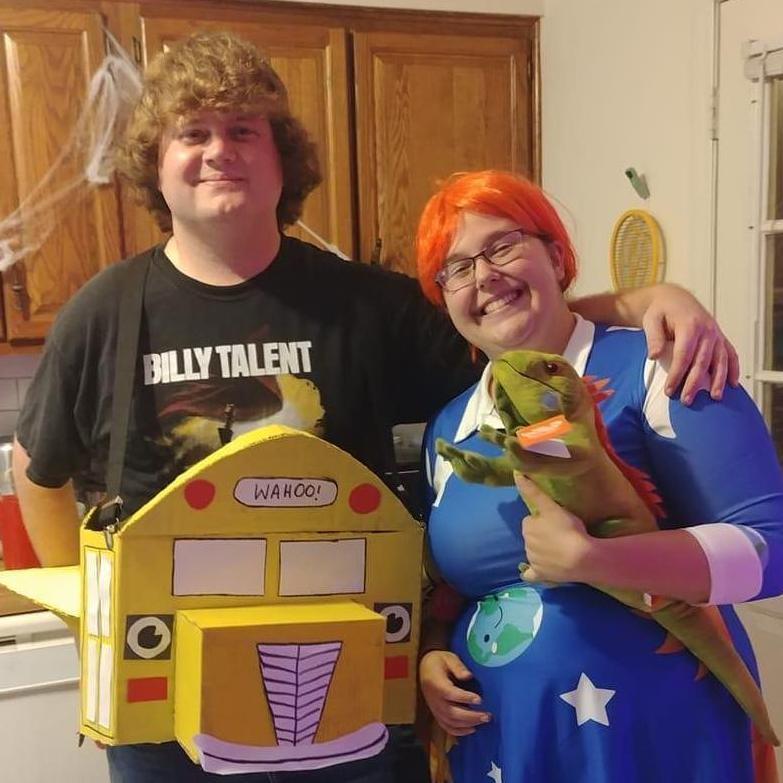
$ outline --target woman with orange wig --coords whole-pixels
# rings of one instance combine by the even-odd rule
[[[422,691],[438,724],[458,740],[448,756],[455,783],[544,781],[548,783],[749,783],[776,779],[769,746],[757,741],[745,713],[715,676],[697,677],[698,663],[689,652],[665,647],[663,629],[588,584],[669,596],[694,604],[724,605],[783,593],[783,478],[763,420],[744,390],[729,387],[722,403],[700,393],[691,407],[666,396],[668,360],[649,360],[642,332],[589,322],[572,312],[564,293],[577,273],[574,248],[556,211],[539,187],[520,176],[494,171],[453,175],[427,203],[416,238],[420,281],[427,298],[445,308],[460,334],[491,360],[510,350],[531,349],[564,356],[580,374],[609,379],[614,394],[599,404],[612,444],[623,460],[652,477],[667,510],[659,531],[611,539],[591,538],[582,521],[555,503],[529,478],[519,475],[517,488],[464,483],[433,447],[437,437],[486,457],[501,454],[497,446],[478,436],[481,425],[503,428],[492,398],[490,373],[450,403],[430,423],[424,442],[429,491],[428,540],[437,571],[465,601],[446,645],[425,645],[420,668]],[[756,668],[748,638],[730,605],[720,609],[738,651],[755,675]],[[536,447],[564,460],[570,456],[564,442],[553,440]],[[530,564],[522,582],[518,568],[520,561]],[[539,510],[528,517],[527,500]]]

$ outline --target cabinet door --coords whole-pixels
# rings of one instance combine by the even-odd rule
[[[0,6],[0,137],[8,147],[0,183],[0,215],[9,215],[42,180],[63,149],[83,105],[91,76],[103,58],[103,37],[99,14],[62,11],[30,10],[20,7]],[[91,189],[80,199],[74,199],[52,219],[53,230],[40,249],[3,275],[3,301],[7,341],[12,342],[40,341],[46,334],[57,311],[89,277],[121,256],[117,196],[114,184]],[[74,161],[65,160],[57,175],[41,189],[47,196],[76,170]],[[36,241],[32,224],[25,242]]]
[[[324,182],[306,199],[302,221],[319,235],[349,255],[354,252],[353,207],[350,173],[350,151],[345,31],[339,27],[307,25],[298,20],[286,21],[285,17],[256,12],[222,11],[201,6],[184,9],[175,7],[142,6],[143,43],[147,60],[172,41],[198,31],[222,30],[232,32],[256,44],[269,59],[288,89],[292,111],[305,125],[318,147]],[[318,244],[311,236],[294,225],[286,232]]]
[[[493,37],[477,34],[407,34],[400,32],[368,31],[354,34],[356,85],[360,255],[367,260],[380,240],[380,262],[390,268],[415,276],[413,241],[420,212],[439,180],[453,172],[496,167],[538,177],[535,153],[537,142],[532,33],[513,37]]]

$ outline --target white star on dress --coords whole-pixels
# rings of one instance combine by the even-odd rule
[[[487,777],[491,778],[495,783],[502,783],[502,771],[493,761],[491,764],[491,770],[487,773]]]
[[[597,688],[585,673],[581,673],[576,690],[561,694],[559,697],[575,708],[577,720],[579,726],[590,720],[608,726],[609,720],[607,715],[606,706],[615,694],[616,690]]]

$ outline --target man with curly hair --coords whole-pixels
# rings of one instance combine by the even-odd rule
[[[390,425],[398,421],[421,421],[470,382],[475,372],[445,319],[424,301],[414,280],[345,261],[280,233],[299,217],[305,197],[321,181],[316,148],[289,109],[286,89],[277,74],[252,44],[225,33],[207,33],[177,43],[150,63],[119,157],[120,169],[169,238],[164,244],[104,270],[80,290],[60,313],[18,423],[15,468],[23,511],[37,553],[45,565],[78,563],[78,529],[73,492],[104,488],[110,432],[118,305],[127,265],[148,264],[136,377],[121,492],[127,517],[187,467],[220,446],[226,406],[231,406],[233,433],[270,423],[283,423],[318,434],[345,449],[381,475],[390,466]],[[378,757],[311,772],[238,775],[237,780],[318,783],[414,783],[428,779],[423,754],[396,731],[389,747]],[[111,779],[116,783],[213,780],[172,743],[107,747]],[[434,385],[425,378],[437,366]]]
[[[390,466],[392,424],[425,420],[475,379],[476,371],[446,318],[422,297],[413,279],[343,260],[280,232],[298,218],[306,195],[320,182],[316,150],[300,123],[290,113],[285,86],[254,46],[226,33],[208,33],[177,42],[150,64],[121,154],[121,169],[169,237],[162,245],[106,269],[82,288],[61,311],[19,417],[14,459],[17,488],[30,538],[43,565],[78,563],[78,523],[74,494],[105,487],[120,295],[128,266],[147,264],[141,331],[121,493],[125,516],[134,512],[191,463],[219,446],[224,409],[232,410],[234,430],[279,422],[316,433],[345,449],[381,476]],[[397,733],[381,756],[320,771],[237,775],[236,780],[302,783],[414,783],[428,779],[424,757]],[[108,747],[111,780],[117,783],[212,780],[173,743]],[[717,332],[711,321],[705,321],[706,339],[686,329],[683,336],[704,347]],[[722,387],[728,349],[717,339],[718,386]],[[678,305],[691,321],[696,304]],[[641,296],[635,308],[643,311],[650,296]],[[618,316],[615,303],[603,319]],[[710,349],[700,358],[712,361]]]

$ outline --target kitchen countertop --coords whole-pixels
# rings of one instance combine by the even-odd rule
[[[15,593],[0,585],[0,616],[18,614],[36,611],[43,611],[41,607],[35,604],[30,600]],[[4,569],[3,561],[0,557],[0,570]]]

